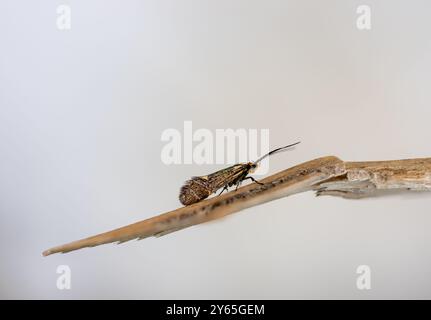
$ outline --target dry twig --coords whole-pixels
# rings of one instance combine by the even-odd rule
[[[341,196],[347,198],[359,198],[378,194],[385,190],[406,190],[431,191],[431,158],[370,162],[345,162],[333,156],[328,156],[303,163],[294,167],[287,169],[261,180],[263,185],[252,183],[218,197],[215,197],[184,207],[111,231],[49,249],[43,252],[44,256],[60,252],[66,252],[113,242],[120,243],[134,239],[141,239],[152,236],[160,236],[198,224],[219,218],[243,209],[297,193],[312,190],[316,191],[316,195],[326,195]]]

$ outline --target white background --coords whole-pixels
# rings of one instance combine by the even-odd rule
[[[303,143],[294,150],[271,158],[270,173],[325,155],[335,155],[349,161],[430,157],[431,7],[430,1],[316,1],[226,1],[141,1],[19,1],[5,0],[0,3],[0,298],[277,298],[431,298],[431,195],[409,194],[356,201],[302,194],[255,207],[218,221],[194,227],[157,239],[105,246],[43,258],[41,252],[50,247],[135,222],[178,207],[177,195],[182,182],[191,176],[205,174],[223,167],[215,165],[165,165],[160,161],[162,131],[168,128],[182,129],[184,120],[192,120],[195,128],[243,128],[270,129],[270,143],[274,148],[300,139]],[[57,8],[61,3],[72,6],[72,28],[66,32],[56,29]],[[365,264],[371,266],[371,290],[359,291],[356,286],[356,267]],[[358,5],[371,5],[372,30],[360,31],[356,27]],[[72,271],[72,289],[57,290],[57,265],[69,265]]]

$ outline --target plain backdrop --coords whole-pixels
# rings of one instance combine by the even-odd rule
[[[347,200],[304,193],[252,208],[218,221],[194,227],[162,237],[116,245],[112,244],[45,258],[40,253],[47,248],[135,222],[178,207],[178,189],[187,178],[221,169],[223,165],[165,165],[161,160],[161,133],[168,128],[182,129],[184,120],[192,120],[194,128],[270,129],[270,145],[276,147],[301,139],[300,147],[271,159],[270,173],[320,156],[335,155],[350,161],[430,157],[431,3],[425,0],[311,1],[190,0],[60,1],[3,0],[0,7],[0,298],[85,298],[128,298],[137,299],[176,298],[274,299],[301,298],[431,298],[431,194],[409,194],[362,200]],[[57,29],[57,7],[63,3],[71,7],[71,30]],[[56,285],[58,265],[68,265],[71,270],[71,290],[58,290]],[[371,268],[371,290],[358,290],[356,269],[363,264]],[[358,5],[371,7],[371,30],[357,29]]]

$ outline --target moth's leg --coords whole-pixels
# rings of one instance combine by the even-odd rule
[[[226,184],[218,195],[219,197],[226,189],[227,191],[228,187]]]
[[[241,185],[243,180],[239,180],[236,185],[235,192]]]
[[[254,182],[261,185],[265,185],[264,184],[258,181],[254,178],[250,176],[249,176],[245,178],[244,177],[243,181],[249,179],[250,179]]]

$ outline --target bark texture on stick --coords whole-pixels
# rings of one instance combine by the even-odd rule
[[[142,239],[152,236],[160,236],[198,224],[219,218],[253,206],[297,193],[312,190],[316,191],[316,195],[326,195],[341,196],[347,198],[357,198],[373,196],[384,190],[431,191],[431,158],[370,162],[345,162],[333,156],[328,156],[309,161],[277,173],[262,180],[263,185],[252,183],[220,196],[212,198],[153,217],[130,225],[80,240],[52,248],[43,252],[44,256],[60,252],[67,252],[93,246],[115,242],[120,243],[134,239]]]

